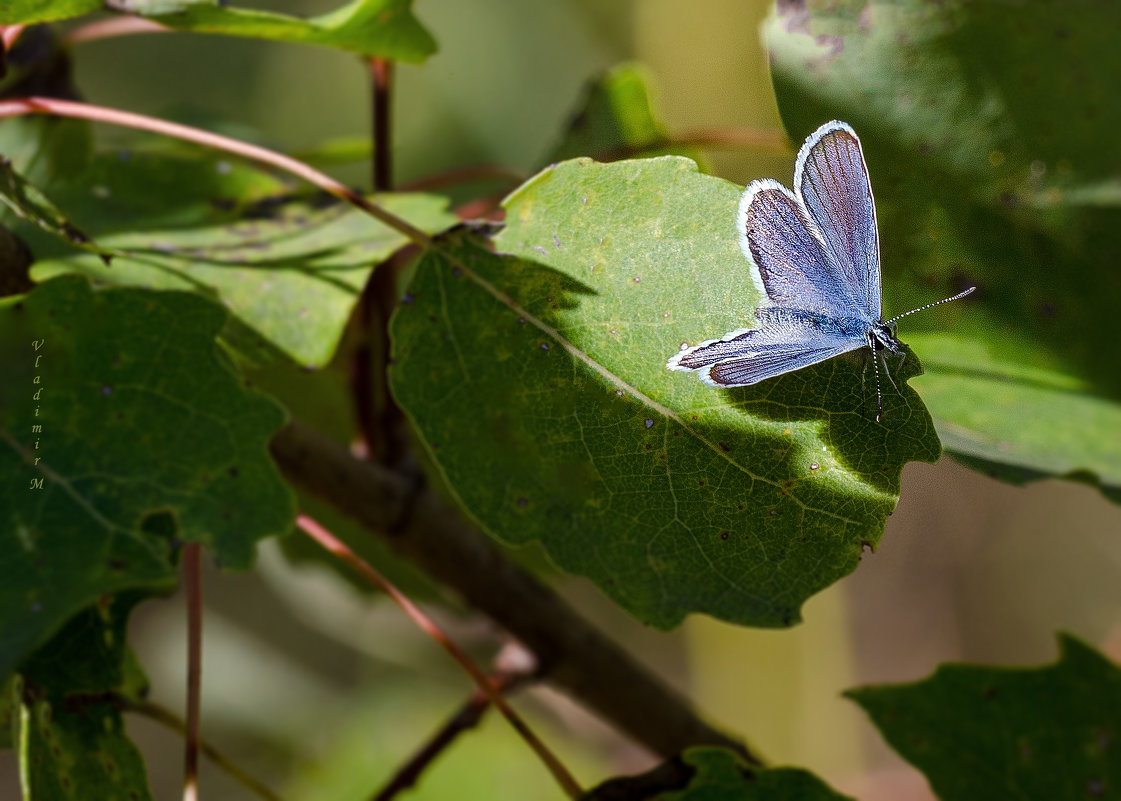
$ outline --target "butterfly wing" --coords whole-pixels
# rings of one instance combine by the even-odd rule
[[[668,369],[683,371],[697,371],[702,381],[712,386],[729,387],[749,385],[820,362],[865,345],[862,338],[836,330],[823,329],[805,320],[791,319],[781,324],[753,329],[739,329],[718,340],[711,340],[675,354],[666,365]]]
[[[834,266],[852,298],[859,304],[860,314],[872,322],[881,319],[881,276],[876,211],[867,169],[859,140],[852,128],[843,122],[833,121],[821,126],[803,144],[796,163],[794,183],[795,192],[825,244]]]
[[[752,181],[741,198],[738,217],[743,251],[754,267],[752,278],[761,280],[763,290],[771,304],[810,311],[825,315],[850,317],[862,313],[857,292],[849,284],[850,278],[812,222],[804,205],[791,191],[773,179]]]

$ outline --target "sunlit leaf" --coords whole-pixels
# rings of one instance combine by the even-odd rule
[[[1121,23],[1121,6],[1106,0],[1092,0],[1077,7],[1031,3],[1014,8],[986,3],[876,0],[865,3],[781,3],[766,29],[779,105],[791,137],[797,141],[827,119],[841,118],[853,125],[863,140],[876,194],[883,245],[886,305],[890,314],[973,283],[980,291],[952,311],[952,327],[937,316],[907,318],[908,330],[926,331],[909,339],[923,355],[928,374],[915,382],[949,451],[998,476],[1020,480],[1035,476],[1071,476],[1103,485],[1108,495],[1121,501],[1121,370],[1117,369],[1114,316],[1121,301],[1115,266],[1121,262],[1121,195],[1117,185],[1121,156],[1111,134],[1121,126],[1121,55],[1111,39]]]
[[[81,178],[55,188],[52,194],[114,258],[110,265],[50,242],[32,242],[37,258],[31,276],[39,281],[64,272],[80,271],[104,283],[191,291],[218,298],[229,309],[257,356],[274,350],[305,366],[323,366],[332,356],[352,309],[373,267],[408,242],[401,233],[330,197],[293,197],[285,184],[262,172],[223,160],[193,160],[175,156],[135,152],[126,159],[101,155]],[[386,210],[434,232],[455,223],[442,198],[428,195],[391,194],[374,198]]]
[[[173,578],[177,543],[201,540],[217,562],[234,569],[249,566],[257,540],[291,530],[293,500],[268,456],[267,442],[285,416],[269,398],[245,388],[213,341],[227,317],[220,307],[193,294],[125,289],[93,291],[83,277],[62,277],[0,304],[0,362],[5,366],[5,381],[0,383],[0,575],[0,676],[74,613],[104,594],[135,587],[165,587]]]
[[[229,6],[213,0],[16,0],[11,0],[0,17],[0,24],[45,22],[88,14],[103,8],[143,16],[175,30],[316,45],[352,52],[364,56],[419,62],[436,51],[436,42],[411,12],[411,0],[354,0],[326,14],[305,18],[262,10]]]
[[[846,693],[864,708],[891,746],[924,773],[941,801],[973,801],[981,798],[1053,801],[1116,798],[1121,780],[1121,760],[1117,751],[1121,728],[1121,671],[1095,651],[1071,637],[1061,637],[1061,660],[1048,668],[1024,669],[967,665],[942,665],[930,678],[911,684],[871,686]]]
[[[939,446],[928,414],[905,380],[920,368],[912,355],[885,396],[885,423],[875,423],[875,388],[863,386],[860,354],[843,357],[754,386],[725,392],[704,385],[692,375],[667,371],[664,363],[684,343],[715,337],[751,322],[758,298],[737,240],[735,214],[740,188],[700,174],[686,158],[664,158],[608,164],[574,160],[543,172],[507,201],[507,227],[496,243],[510,255],[497,255],[464,237],[449,238],[422,259],[405,304],[394,318],[392,388],[466,509],[496,537],[513,544],[539,539],[562,569],[589,577],[632,614],[658,627],[671,627],[692,611],[744,624],[781,627],[797,621],[803,600],[855,569],[863,547],[876,545],[898,497],[900,472],[906,460],[938,458]]]

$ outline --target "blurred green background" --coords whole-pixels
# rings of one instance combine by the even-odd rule
[[[773,763],[806,766],[838,789],[864,799],[930,799],[924,779],[888,750],[862,713],[839,692],[862,683],[917,679],[945,660],[1030,665],[1055,659],[1055,630],[1068,630],[1121,660],[1121,511],[1089,487],[1055,481],[1011,488],[943,459],[938,465],[911,464],[904,472],[902,499],[878,552],[866,555],[858,572],[809,601],[803,625],[791,631],[750,631],[695,617],[671,634],[650,631],[620,613],[583,579],[550,576],[557,589],[644,662],[692,697],[710,719],[742,735]],[[439,52],[422,66],[399,65],[394,110],[395,178],[401,184],[463,165],[496,164],[529,173],[555,145],[588,80],[620,61],[638,60],[650,68],[663,118],[672,133],[714,126],[781,127],[758,30],[770,4],[737,0],[703,0],[688,9],[667,0],[422,0],[415,11],[439,43]],[[471,692],[469,680],[393,607],[363,595],[320,567],[292,568],[270,542],[252,575],[207,575],[203,735],[291,801],[368,798]],[[327,50],[214,37],[169,34],[116,38],[78,46],[73,53],[76,81],[89,102],[207,124],[297,153],[335,138],[364,137],[370,128],[367,72],[356,58]],[[501,718],[490,715],[425,774],[409,799],[561,799],[562,793]],[[653,766],[653,758],[547,687],[519,694],[516,702],[584,785]],[[179,598],[147,603],[133,616],[132,639],[152,680],[153,698],[177,710],[183,707],[185,611]],[[182,771],[180,738],[144,720],[129,718],[130,733],[146,754],[154,793],[163,800],[178,797]],[[767,175],[789,184],[794,156],[712,153],[712,172],[742,184]],[[484,661],[500,641],[490,623],[461,610],[445,610],[437,617]],[[207,800],[248,798],[248,794],[205,761],[201,783]],[[0,798],[19,792],[13,755],[0,751]],[[332,9],[333,2],[258,3],[253,6],[308,15]],[[332,168],[349,183],[368,184],[366,164]],[[98,131],[106,144],[126,144],[128,132]]]

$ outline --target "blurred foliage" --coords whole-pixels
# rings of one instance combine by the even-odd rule
[[[147,690],[147,680],[126,646],[126,625],[131,611],[147,594],[128,591],[102,597],[91,607],[73,616],[55,636],[20,667],[20,707],[19,739],[25,798],[46,801],[77,801],[88,797],[95,788],[106,797],[130,798],[139,801],[151,800],[143,758],[124,730],[122,704],[139,698]]]

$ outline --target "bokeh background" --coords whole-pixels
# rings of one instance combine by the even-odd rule
[[[919,679],[947,660],[1029,665],[1054,661],[1056,630],[1069,631],[1121,661],[1121,510],[1090,487],[1053,480],[1012,488],[944,459],[936,465],[910,464],[903,473],[901,501],[880,547],[854,574],[808,602],[802,625],[790,631],[752,631],[695,616],[671,634],[649,630],[617,610],[586,581],[545,571],[548,579],[569,601],[691,698],[711,720],[743,736],[773,763],[805,766],[845,793],[872,800],[931,799],[925,780],[893,754],[842,690],[865,683]],[[401,184],[465,165],[494,164],[530,173],[556,143],[590,79],[620,61],[641,61],[653,79],[658,108],[671,133],[717,126],[781,129],[758,27],[770,4],[754,0],[703,0],[685,7],[669,0],[420,0],[416,13],[439,42],[439,52],[422,66],[399,65],[394,108],[395,178]],[[288,799],[366,799],[470,694],[470,680],[386,600],[361,592],[321,565],[290,565],[276,543],[267,543],[252,574],[206,575],[204,736]],[[298,154],[330,140],[368,136],[370,112],[367,73],[358,59],[328,50],[195,35],[121,37],[77,46],[73,59],[78,86],[90,102],[203,124]],[[406,797],[418,799],[560,799],[563,795],[505,722],[491,714],[436,763]],[[521,693],[516,703],[584,784],[653,766],[655,759],[546,686]],[[131,634],[158,701],[177,710],[183,707],[185,644],[182,598],[149,602],[135,613]],[[182,771],[180,738],[143,719],[129,718],[129,731],[145,752],[156,797],[178,798]],[[794,157],[743,151],[710,153],[711,171],[740,184],[768,175],[789,184]],[[428,598],[440,621],[484,659],[502,641],[492,625],[466,610]],[[202,797],[214,801],[250,796],[205,762]],[[243,3],[308,16],[331,9],[336,2]],[[14,758],[0,752],[0,799],[18,796]],[[330,168],[350,183],[368,185],[368,165],[358,163]],[[127,145],[128,132],[98,129],[105,146]]]

